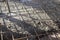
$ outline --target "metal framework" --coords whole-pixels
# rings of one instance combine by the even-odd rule
[[[0,40],[60,40],[60,36],[59,31],[60,33],[59,27],[60,29],[60,23],[59,18],[60,20],[60,14],[58,8],[59,10],[59,8],[55,6],[59,6],[55,4],[51,1],[48,1],[44,2],[45,1],[40,1],[40,3],[26,2],[23,3],[18,0],[5,0],[3,3],[1,0],[0,5]],[[47,2],[47,6],[46,3]]]

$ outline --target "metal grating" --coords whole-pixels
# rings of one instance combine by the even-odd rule
[[[5,0],[3,3],[1,0],[0,5],[0,39],[3,40],[60,40],[60,32],[59,34],[60,30],[59,31],[60,23],[59,19],[60,20],[59,6],[54,3],[53,1],[49,0],[49,1],[47,0],[43,1],[45,0],[42,1],[40,0],[39,3],[31,2],[25,2],[23,3],[18,0]]]

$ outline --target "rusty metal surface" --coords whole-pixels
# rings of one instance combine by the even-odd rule
[[[51,1],[53,0],[45,0],[41,1],[43,0],[37,0],[39,1],[34,0],[29,2],[30,1],[24,2],[19,1],[21,0],[5,0],[3,3],[1,0],[0,5],[0,40],[60,40],[60,9],[59,11],[60,7],[59,9],[60,5],[55,2],[53,1],[55,0]]]

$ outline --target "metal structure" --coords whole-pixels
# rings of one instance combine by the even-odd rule
[[[2,0],[0,3],[0,40],[60,40],[60,32],[59,34],[60,30],[59,31],[60,27],[60,15],[59,11],[60,13],[59,9],[59,5],[54,2],[50,0],[44,0],[46,1],[42,0],[44,1],[40,0],[39,0],[38,4],[37,2],[25,2],[23,3],[19,1],[21,0],[6,0],[3,2]]]

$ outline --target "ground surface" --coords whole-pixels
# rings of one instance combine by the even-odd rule
[[[57,40],[59,40],[59,36],[60,38],[59,34],[60,36],[59,31],[56,33],[51,32],[53,33],[48,35],[48,32],[46,32],[46,35],[47,36],[45,36],[41,38],[40,35],[41,34],[42,34],[42,32],[47,31],[53,29],[57,30],[58,29],[59,29],[57,24],[55,23],[54,22],[54,21],[59,20],[60,20],[60,6],[59,2],[57,2],[53,0],[52,1],[50,0],[42,0],[44,1],[40,0],[38,1],[32,0],[35,2],[25,2],[23,3],[18,0],[9,0],[5,2],[0,2],[0,21],[1,25],[2,25],[4,26],[0,27],[0,30],[9,34],[10,34],[13,33],[11,34],[16,36],[13,38],[13,39],[17,37],[21,39],[24,38],[26,39],[23,39],[23,40],[27,39],[25,40],[54,40],[52,39]],[[28,38],[26,34],[29,34],[30,37]],[[8,34],[6,37],[8,38]],[[1,37],[3,38],[2,35]],[[45,33],[43,33],[44,34],[45,35]],[[8,32],[9,30],[9,33]],[[17,36],[18,35],[20,36]]]

